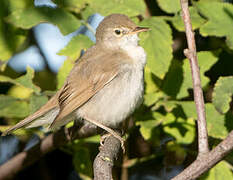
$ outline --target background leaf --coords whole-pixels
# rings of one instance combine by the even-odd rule
[[[12,24],[17,27],[19,27],[25,29],[29,29],[37,25],[37,24],[47,22],[58,26],[61,32],[65,35],[75,31],[80,27],[81,23],[75,16],[68,12],[62,9],[58,8],[55,9],[47,7],[32,7],[27,9],[14,11],[13,13],[6,18],[6,21]]]
[[[87,3],[93,11],[93,13],[95,13],[97,12],[104,16],[115,13],[127,14],[129,16],[133,16],[140,15],[138,14],[144,15],[146,8],[145,4],[143,1],[139,0],[114,0],[108,1],[102,0],[98,0],[98,2],[97,4],[95,0],[87,0],[85,1],[83,0],[79,3],[84,4],[82,3]]]
[[[31,114],[38,110],[41,106],[45,104],[48,100],[47,96],[41,95],[43,96],[33,95],[30,97],[29,107],[30,111],[30,115]]]
[[[229,109],[230,108],[230,104],[229,104],[232,98],[231,98],[233,94],[233,77],[220,77],[216,83],[215,86],[213,94],[213,103],[217,110],[222,113],[226,113]]]
[[[204,52],[198,52],[197,54],[198,62],[200,70],[200,74],[201,82],[202,87],[206,86],[209,81],[208,77],[205,76],[205,72],[207,71],[217,62],[218,58],[215,54],[214,52],[202,51]],[[193,87],[192,82],[192,78],[191,71],[188,59],[185,59],[183,65],[183,82],[181,86],[178,95],[177,93],[177,98],[180,98],[188,96],[188,89]]]
[[[159,7],[163,10],[168,13],[175,13],[179,11],[181,9],[180,4],[180,0],[157,0]]]
[[[29,115],[29,108],[28,103],[24,100],[19,100],[10,96],[8,96],[0,95],[0,117],[17,118],[23,118]]]
[[[214,104],[207,103],[205,106],[206,115],[207,127],[208,131],[208,135],[213,137],[222,139],[226,137],[230,130],[233,126],[233,122],[229,122],[233,117],[233,115],[229,114],[230,115],[223,115],[218,112],[213,105]],[[183,110],[187,117],[197,119],[196,109],[195,106],[194,102],[177,102],[177,104],[181,105]]]
[[[189,7],[190,14],[192,25],[192,29],[194,30],[200,27],[206,22],[204,18],[201,17],[198,13],[197,9],[194,7]],[[171,21],[174,27],[179,31],[183,31],[185,30],[183,21],[181,15],[181,10],[180,12],[176,14],[173,18],[168,18],[167,20]]]
[[[82,35],[78,35],[78,36],[73,37],[66,47],[61,50],[60,50],[58,54],[61,55],[67,56],[67,60],[64,62],[62,66],[59,70],[57,77],[57,82],[58,80],[57,87],[58,89],[61,88],[64,83],[64,82],[70,71],[74,65],[76,60],[80,57],[81,53],[81,51],[86,49],[90,47],[93,43],[87,36]]]
[[[196,5],[195,5],[198,9],[202,15],[208,19],[207,23],[200,28],[200,32],[203,36],[207,36],[212,35],[210,36],[226,37],[226,42],[229,47],[229,48],[233,49],[233,36],[232,32],[233,26],[232,20],[233,22],[233,5],[229,3],[211,2],[213,3],[199,1]]]
[[[211,169],[210,169],[208,173],[202,176],[201,180],[214,180],[233,179],[233,177],[232,170],[229,168],[229,164],[224,161],[219,162],[216,166],[215,166]]]
[[[40,92],[40,88],[38,86],[34,85],[32,80],[34,77],[34,70],[29,67],[27,67],[27,71],[26,75],[23,75],[16,79],[12,79],[12,78],[6,76],[0,75],[0,82],[8,82],[16,85],[23,86],[38,94]]]
[[[140,26],[143,26],[151,28],[151,31],[148,32],[141,35],[141,39],[140,44],[145,48],[147,55],[147,66],[151,71],[151,72],[157,76],[162,79],[167,71],[168,71],[169,66],[172,59],[172,39],[171,30],[169,26],[164,20],[160,18],[152,17],[153,18],[146,19],[140,23]]]

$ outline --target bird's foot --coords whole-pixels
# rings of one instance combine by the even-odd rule
[[[103,146],[104,144],[105,139],[109,137],[109,136],[113,136],[118,139],[121,143],[121,147],[124,154],[125,153],[125,149],[124,142],[125,140],[119,135],[114,131],[113,132],[115,133],[109,133],[102,135],[100,141],[100,145]]]
[[[106,126],[95,120],[91,119],[87,117],[83,117],[85,120],[103,129],[109,133],[109,135],[107,134],[107,138],[108,136],[111,135],[118,139],[121,143],[121,147],[123,151],[123,153],[125,153],[124,140],[119,134],[112,129]],[[103,145],[104,140],[102,140],[101,140],[100,144]],[[106,137],[105,135],[104,139],[106,138]],[[100,138],[102,139],[102,137]]]

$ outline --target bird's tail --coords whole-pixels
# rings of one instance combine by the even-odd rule
[[[59,108],[57,100],[57,94],[51,98],[48,102],[37,111],[31,115],[21,121],[12,127],[8,129],[2,133],[2,136],[4,136],[20,128],[24,127],[29,128],[41,126],[48,125],[50,125],[53,121],[59,112]]]

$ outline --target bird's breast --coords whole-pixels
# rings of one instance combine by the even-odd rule
[[[117,127],[119,124],[129,116],[142,101],[143,89],[144,89],[143,84],[144,84],[143,77],[143,68],[136,66],[132,66],[129,70],[120,74],[113,80],[109,83],[101,90],[86,103],[81,107],[79,108],[77,112],[79,116],[84,117],[86,116],[90,118],[100,122],[105,125],[113,128]]]

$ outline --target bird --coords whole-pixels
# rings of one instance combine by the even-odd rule
[[[96,29],[96,43],[85,52],[75,63],[64,84],[50,100],[37,111],[1,134],[6,135],[22,127],[29,128],[41,126],[46,126],[53,130],[61,127],[72,121],[83,122],[79,125],[89,123],[101,128],[117,138],[122,142],[124,140],[114,130],[120,126],[128,116],[132,114],[137,107],[142,103],[144,88],[144,67],[146,63],[146,55],[145,51],[139,44],[139,40],[138,33],[149,31],[149,28],[137,26],[128,16],[121,14],[112,14],[105,17]]]

